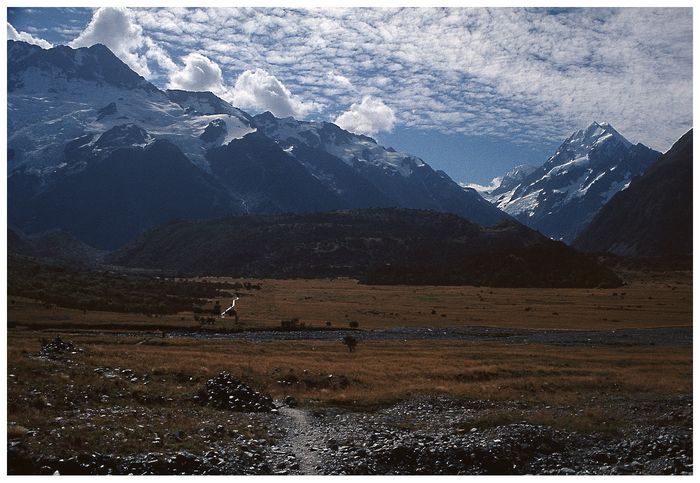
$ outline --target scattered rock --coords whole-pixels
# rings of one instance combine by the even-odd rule
[[[82,350],[69,341],[64,341],[58,335],[51,341],[42,343],[42,347],[39,353],[40,357],[53,358],[60,355],[67,354],[74,355],[82,351]]]
[[[223,372],[213,378],[208,380],[205,386],[195,397],[200,403],[210,405],[222,409],[241,412],[269,412],[275,408],[274,402],[270,396],[259,392],[253,389],[249,386],[236,379],[229,373]]]

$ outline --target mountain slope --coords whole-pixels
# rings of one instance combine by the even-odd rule
[[[456,214],[476,223],[490,226],[509,217],[484,200],[473,190],[464,190],[443,172],[434,170],[419,158],[380,146],[370,137],[350,133],[331,123],[325,123],[298,121],[292,118],[278,118],[267,112],[253,117],[257,127],[303,164],[312,166],[311,170],[317,177],[342,195],[347,192],[348,177],[351,171],[364,184],[369,183],[375,188],[370,202],[366,198],[349,205],[353,207],[372,206],[368,203],[383,203],[375,206],[427,209]],[[339,161],[352,170],[344,171],[342,180],[338,169]]]
[[[538,169],[536,166],[526,165],[518,165],[503,175],[492,179],[490,185],[468,184],[463,184],[464,189],[471,188],[475,190],[486,200],[492,202],[497,199],[501,195],[515,188],[528,176]]]
[[[210,93],[163,92],[134,72],[107,48],[99,44],[88,48],[73,49],[61,46],[46,50],[23,42],[8,41],[8,174],[19,168],[31,171],[41,176],[63,170],[62,158],[66,142],[86,136],[96,137],[118,125],[133,124],[161,139],[166,139],[174,144],[196,165],[206,170],[208,166],[205,156],[208,145],[199,137],[211,123],[219,122],[226,128],[219,145],[255,130],[248,115]]]
[[[134,267],[163,269],[198,274],[289,278],[350,276],[372,283],[429,284],[464,284],[506,286],[612,286],[620,283],[617,277],[591,259],[558,242],[552,241],[514,221],[507,221],[490,228],[481,227],[454,215],[420,210],[394,209],[372,209],[323,213],[233,217],[211,220],[174,222],[152,230],[112,255],[112,263]]]
[[[244,201],[245,211],[255,213],[305,212],[330,210],[342,208],[346,205],[318,180],[307,172],[305,168],[294,158],[285,153],[277,144],[259,132],[246,135],[241,139],[233,140],[228,144],[208,151],[207,158],[210,163],[212,174]]]
[[[642,174],[658,157],[659,153],[641,144],[633,145],[608,124],[594,122],[585,129],[576,132],[561,144],[557,152],[542,165],[506,192],[490,192],[491,199],[497,206],[523,223],[550,237],[570,243],[583,228],[590,222],[597,211],[617,192],[627,187],[633,178]]]
[[[68,233],[59,230],[49,231],[36,236],[29,237],[9,227],[7,233],[9,255],[17,255],[46,260],[53,262],[64,262],[73,265],[94,265],[100,263],[106,254],[106,252],[94,248],[83,243]]]
[[[660,158],[640,177],[634,180],[626,190],[616,194],[598,213],[591,223],[573,243],[576,248],[587,251],[608,252],[622,256],[645,257],[686,257],[692,255],[693,155],[693,134],[691,129],[675,143],[671,149]]]
[[[96,156],[88,157],[85,168],[54,183],[49,183],[45,189],[8,189],[8,213],[10,222],[30,234],[61,228],[92,246],[103,249],[114,249],[146,230],[175,218],[195,218],[217,216],[239,212],[239,208],[233,204],[229,195],[212,177],[192,164],[175,145],[166,140],[154,140],[145,146],[116,147],[102,158]],[[33,177],[37,186],[42,182],[36,175],[20,172],[8,178],[8,186],[28,184]]]
[[[47,90],[47,86],[57,90],[63,88],[72,80],[78,80],[100,86],[108,85],[122,89],[134,90],[139,89],[149,93],[158,94],[157,88],[137,74],[115,56],[108,48],[99,43],[88,48],[75,49],[60,45],[47,50],[35,45],[14,41],[8,41],[8,91],[27,90]]]
[[[63,229],[91,245],[111,249],[147,229],[173,218],[197,216],[204,218],[239,213],[303,212],[349,208],[386,207],[424,208],[459,214],[476,223],[491,224],[510,217],[481,199],[473,190],[463,190],[444,173],[435,171],[418,158],[379,146],[373,139],[349,133],[330,123],[307,123],[263,114],[254,118],[211,93],[159,89],[131,70],[104,45],[75,49],[63,46],[46,50],[23,42],[8,41],[8,194],[11,222],[27,233],[34,234],[46,229]],[[132,152],[145,162],[142,166],[124,157]],[[121,162],[114,161],[115,153],[123,149]],[[163,209],[162,217],[156,213],[157,206]],[[122,197],[109,200],[108,193]],[[143,158],[144,152],[154,159]]]

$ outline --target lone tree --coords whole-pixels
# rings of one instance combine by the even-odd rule
[[[342,343],[348,347],[349,352],[353,352],[358,342],[356,338],[350,335],[346,335],[342,340]]]

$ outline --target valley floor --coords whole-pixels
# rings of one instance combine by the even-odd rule
[[[627,284],[617,289],[496,288],[463,286],[381,286],[363,285],[352,279],[247,280],[224,278],[199,278],[186,280],[234,283],[250,283],[256,288],[235,290],[241,297],[235,304],[241,318],[237,325],[232,318],[221,319],[214,307],[217,301],[223,309],[229,306],[234,290],[228,290],[216,299],[210,299],[195,321],[192,311],[168,315],[159,315],[82,310],[51,306],[18,296],[9,296],[8,327],[118,330],[128,328],[143,330],[198,330],[231,331],[280,328],[280,321],[296,318],[308,328],[323,329],[348,328],[353,320],[360,329],[386,329],[399,327],[452,328],[480,326],[527,329],[610,330],[625,328],[692,327],[692,273],[687,271],[665,272],[629,272],[621,273]],[[200,319],[212,317],[211,324]]]
[[[675,273],[661,278],[641,275],[619,290],[528,290],[463,287],[363,287],[351,281],[262,281],[260,291],[243,292],[242,327],[204,327],[192,333],[192,314],[159,318],[43,307],[10,295],[8,342],[8,465],[9,473],[302,474],[659,474],[692,472],[692,294],[689,274]],[[275,398],[274,412],[237,412],[202,403],[208,380],[223,372]],[[279,331],[279,321],[295,317],[325,331]],[[356,350],[350,353],[340,339],[349,333],[359,340]],[[347,328],[344,317],[360,322],[358,331]],[[144,323],[135,331],[130,316]],[[327,311],[330,328],[320,316]]]

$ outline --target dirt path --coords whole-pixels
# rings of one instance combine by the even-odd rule
[[[294,408],[284,407],[279,409],[280,415],[287,418],[288,426],[287,434],[282,443],[285,448],[295,456],[298,467],[296,470],[299,474],[308,475],[320,474],[318,468],[322,466],[320,451],[324,444],[323,436],[313,425],[307,412],[303,410]]]

